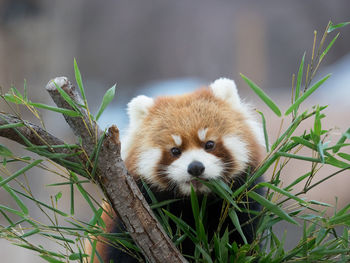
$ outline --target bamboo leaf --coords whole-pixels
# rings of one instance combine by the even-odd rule
[[[278,107],[268,95],[259,87],[252,81],[248,78],[242,74],[240,72],[240,75],[243,79],[250,87],[265,103],[278,117],[281,117],[281,113],[279,108]]]
[[[266,182],[262,182],[258,184],[257,187],[266,187],[271,189],[292,199],[302,204],[306,205],[309,204],[305,201],[296,196],[285,190],[277,187],[277,186],[271,184]]]
[[[39,108],[41,108],[56,112],[61,113],[67,115],[71,117],[77,117],[81,116],[81,114],[75,111],[63,108],[60,108],[51,106],[44,104],[38,103],[34,103],[30,102],[29,105]]]
[[[272,212],[275,215],[286,221],[294,224],[299,226],[298,222],[296,221],[291,217],[283,210],[278,206],[270,201],[266,199],[262,196],[253,191],[248,192],[248,196],[259,203],[268,210]]]
[[[324,57],[328,52],[333,45],[336,40],[339,36],[340,33],[338,33],[332,40],[330,43],[320,56],[319,59],[319,61],[322,61]]]
[[[329,33],[335,30],[336,29],[337,29],[341,28],[350,24],[350,22],[345,22],[334,25],[331,21],[330,24],[328,28],[327,33]]]
[[[18,122],[20,123],[13,123],[2,125],[0,126],[0,130],[2,129],[6,129],[20,127],[24,126],[24,123]]]
[[[295,94],[295,101],[299,98],[300,92],[300,88],[301,86],[303,73],[304,63],[306,53],[304,52],[299,68],[297,78],[297,82]]]
[[[303,94],[289,107],[285,113],[286,117],[288,115],[295,109],[307,98],[316,90],[332,75],[330,74],[329,74],[316,83]]]
[[[234,209],[230,209],[229,214],[230,219],[231,217],[232,222],[234,225],[236,229],[242,238],[244,243],[244,244],[248,244],[247,240],[242,230],[241,226],[241,222],[239,222],[239,218],[238,218],[237,214]]]
[[[9,177],[1,181],[0,182],[0,187],[1,187],[17,177],[33,167],[37,165],[43,161],[43,160],[38,159],[40,160],[37,160],[33,162],[25,167],[19,170],[15,173]]]
[[[256,111],[261,115],[262,119],[263,128],[265,143],[266,151],[268,152],[270,151],[269,146],[269,142],[268,135],[266,127],[266,121],[263,113],[259,111]]]
[[[29,212],[27,207],[22,201],[16,194],[12,189],[11,187],[10,187],[6,184],[4,184],[3,187],[11,196],[18,206],[26,216]],[[3,179],[0,175],[0,180],[2,181]]]
[[[108,89],[104,95],[102,102],[100,106],[97,114],[96,115],[96,121],[97,121],[105,109],[110,103],[113,99],[114,98],[116,85],[114,85],[109,89]]]
[[[74,59],[74,66],[75,78],[81,94],[84,101],[85,103],[86,99],[85,93],[82,81],[82,79],[80,71],[78,67],[78,65],[75,58]]]
[[[13,156],[13,154],[8,148],[3,145],[0,144],[0,156],[9,157],[9,156]]]

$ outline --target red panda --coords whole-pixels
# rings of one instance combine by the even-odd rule
[[[170,205],[168,210],[173,214],[180,217],[190,225],[194,225],[193,214],[189,197],[192,185],[197,195],[210,194],[210,189],[200,182],[197,178],[205,181],[220,179],[228,183],[234,182],[233,188],[237,188],[245,182],[247,169],[254,169],[261,160],[262,134],[260,126],[255,120],[252,111],[248,105],[241,101],[234,82],[225,78],[221,78],[212,83],[209,87],[200,89],[192,93],[175,96],[152,98],[141,96],[132,99],[128,106],[128,113],[130,122],[125,139],[122,143],[122,156],[128,170],[137,181],[143,180],[150,186],[159,201],[176,198],[182,199]],[[112,258],[115,262],[137,262],[137,260],[123,252],[105,245],[100,242],[97,246],[97,251],[106,263]],[[208,235],[212,235],[217,228],[221,207],[215,200],[209,199],[207,209],[207,226]],[[105,212],[102,217],[106,221],[107,231],[119,231],[123,228],[117,219],[113,219]],[[242,227],[248,242],[252,242],[254,236],[255,222]],[[182,254],[193,254],[194,246],[189,242],[182,242]],[[237,212],[241,223],[249,219],[249,215]],[[232,241],[242,244],[241,236],[237,234]],[[259,210],[259,204],[252,202],[250,209]],[[234,228],[231,222],[226,222],[224,226]]]

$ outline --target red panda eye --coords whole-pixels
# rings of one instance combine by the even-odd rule
[[[205,145],[205,150],[210,150],[214,148],[215,146],[215,142],[213,141],[207,141]]]
[[[175,147],[172,147],[174,148],[170,148],[172,149],[170,150],[173,156],[177,157],[177,156],[181,155],[181,150],[179,148]]]

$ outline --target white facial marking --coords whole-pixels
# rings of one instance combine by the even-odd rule
[[[181,146],[182,142],[182,140],[180,136],[176,135],[171,135],[174,141],[177,146]]]
[[[142,152],[141,151],[139,158],[137,166],[137,173],[141,175],[145,179],[151,182],[152,182],[155,173],[155,169],[157,165],[161,158],[162,152],[160,149],[156,148],[152,148]]]
[[[245,170],[249,161],[249,152],[247,147],[247,143],[242,140],[239,136],[235,135],[229,135],[224,137],[223,138],[223,143],[227,149],[231,152],[232,156],[233,156],[236,167],[236,171],[234,173],[236,174]]]
[[[202,149],[198,149],[194,150],[190,150],[183,153],[179,158],[169,165],[166,171],[169,179],[175,183],[179,188],[182,193],[186,195],[190,194],[190,182],[195,178],[187,172],[188,165],[194,161],[199,161],[204,165],[205,169],[203,174],[199,178],[208,180],[213,179],[219,178],[224,170],[224,165],[220,159],[212,154],[208,153]],[[207,192],[210,190],[203,185],[196,191],[203,192]]]
[[[203,129],[205,128],[198,130],[198,136],[200,140],[204,142],[206,138],[206,133],[207,135],[208,128]]]

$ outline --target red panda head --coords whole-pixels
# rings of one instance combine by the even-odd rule
[[[235,84],[232,80],[222,78],[217,80],[207,88],[200,89],[192,93],[178,96],[151,98],[144,96],[139,96],[133,99],[128,105],[128,112],[130,119],[129,129],[122,145],[122,156],[129,171],[137,178],[141,178],[151,185],[155,186],[161,190],[168,190],[173,189],[181,195],[189,195],[192,183],[195,190],[200,193],[209,192],[208,188],[199,182],[196,178],[204,180],[221,179],[229,182],[246,171],[249,166],[255,166],[259,162],[260,156],[261,129],[252,116],[249,107],[240,101]]]

